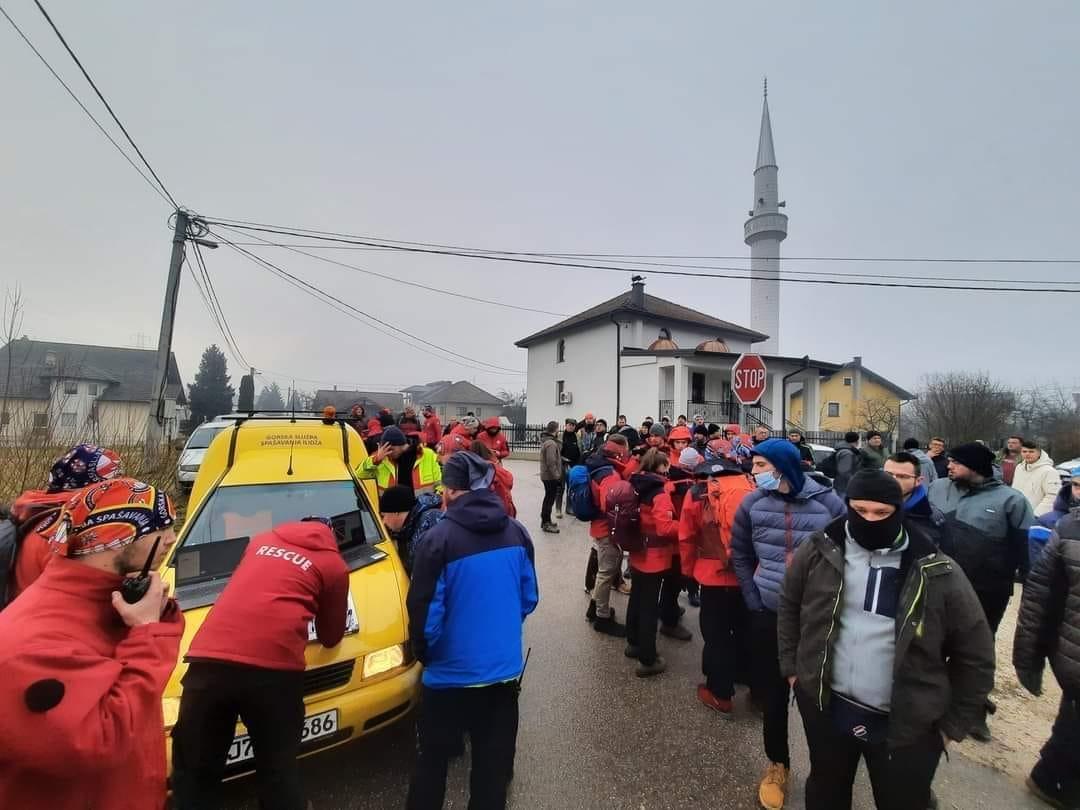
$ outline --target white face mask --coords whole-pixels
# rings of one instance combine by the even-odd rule
[[[780,482],[780,478],[776,476],[773,471],[764,471],[754,474],[755,481],[758,488],[769,491],[778,489]]]

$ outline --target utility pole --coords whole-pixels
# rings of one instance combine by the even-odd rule
[[[147,421],[144,454],[149,462],[157,458],[163,440],[165,393],[172,341],[175,316],[185,245],[190,218],[185,210],[177,208],[170,265],[165,294],[157,351],[155,370],[151,392],[150,408]]]

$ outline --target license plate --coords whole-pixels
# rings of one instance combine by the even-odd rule
[[[331,710],[305,717],[301,737],[301,744],[334,734],[338,729],[338,710]],[[234,738],[228,751],[226,762],[227,766],[253,759],[255,755],[250,736],[245,734]]]
[[[345,634],[350,634],[359,632],[359,625],[358,618],[353,598],[350,591],[347,601]],[[316,629],[314,619],[309,623],[308,630],[308,643],[317,641]]]

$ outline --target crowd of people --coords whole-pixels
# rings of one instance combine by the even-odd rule
[[[1058,717],[1027,784],[1053,807],[1080,807],[1080,468],[1064,484],[1043,449],[1017,436],[997,456],[981,443],[907,440],[890,453],[880,434],[849,433],[835,452],[817,458],[798,430],[776,438],[764,427],[707,424],[703,416],[612,425],[587,413],[583,419],[547,423],[540,450],[541,530],[553,535],[567,516],[588,524],[587,619],[598,634],[621,639],[640,679],[666,672],[662,645],[692,640],[680,594],[696,607],[703,646],[698,701],[723,717],[735,714],[737,686],[747,689],[743,710],[760,715],[766,767],[757,787],[762,808],[782,809],[790,793],[789,709],[797,704],[811,755],[805,805],[812,810],[850,807],[857,764],[865,759],[877,807],[917,810],[936,805],[931,786],[941,754],[965,736],[988,741],[997,630],[1018,580],[1024,584],[1012,659],[1021,685],[1039,695],[1047,660],[1064,690]],[[185,620],[155,571],[175,541],[175,509],[164,491],[124,476],[121,458],[109,449],[79,444],[54,463],[44,487],[22,493],[0,523],[0,560],[5,526],[17,537],[0,588],[0,806],[164,807],[166,775],[161,695],[177,661]],[[539,602],[532,539],[516,516],[508,444],[497,419],[462,418],[443,428],[431,407],[367,419],[359,406],[349,416],[369,450],[354,473],[375,482],[382,519],[411,578],[406,605],[413,654],[424,666],[417,760],[406,803],[411,810],[442,807],[449,761],[471,740],[470,807],[503,808],[513,772],[523,657],[522,623]],[[349,579],[328,520],[314,516],[253,537],[226,588],[190,643],[173,743],[174,807],[214,807],[237,719],[244,722],[258,751],[258,789],[263,807],[305,807],[296,761],[303,718],[303,674],[308,616],[314,616],[317,642],[333,648],[342,638]],[[148,570],[145,592],[127,599],[125,580]],[[615,592],[628,593],[624,622],[615,614]]]

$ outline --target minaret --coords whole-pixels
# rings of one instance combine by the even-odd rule
[[[750,327],[769,336],[767,340],[755,345],[756,350],[766,354],[779,353],[779,300],[780,296],[779,269],[780,243],[787,235],[787,216],[778,210],[787,204],[778,198],[778,174],[767,97],[767,83],[766,79],[754,181],[754,204],[744,228],[744,241],[750,246],[751,260],[751,312]]]

